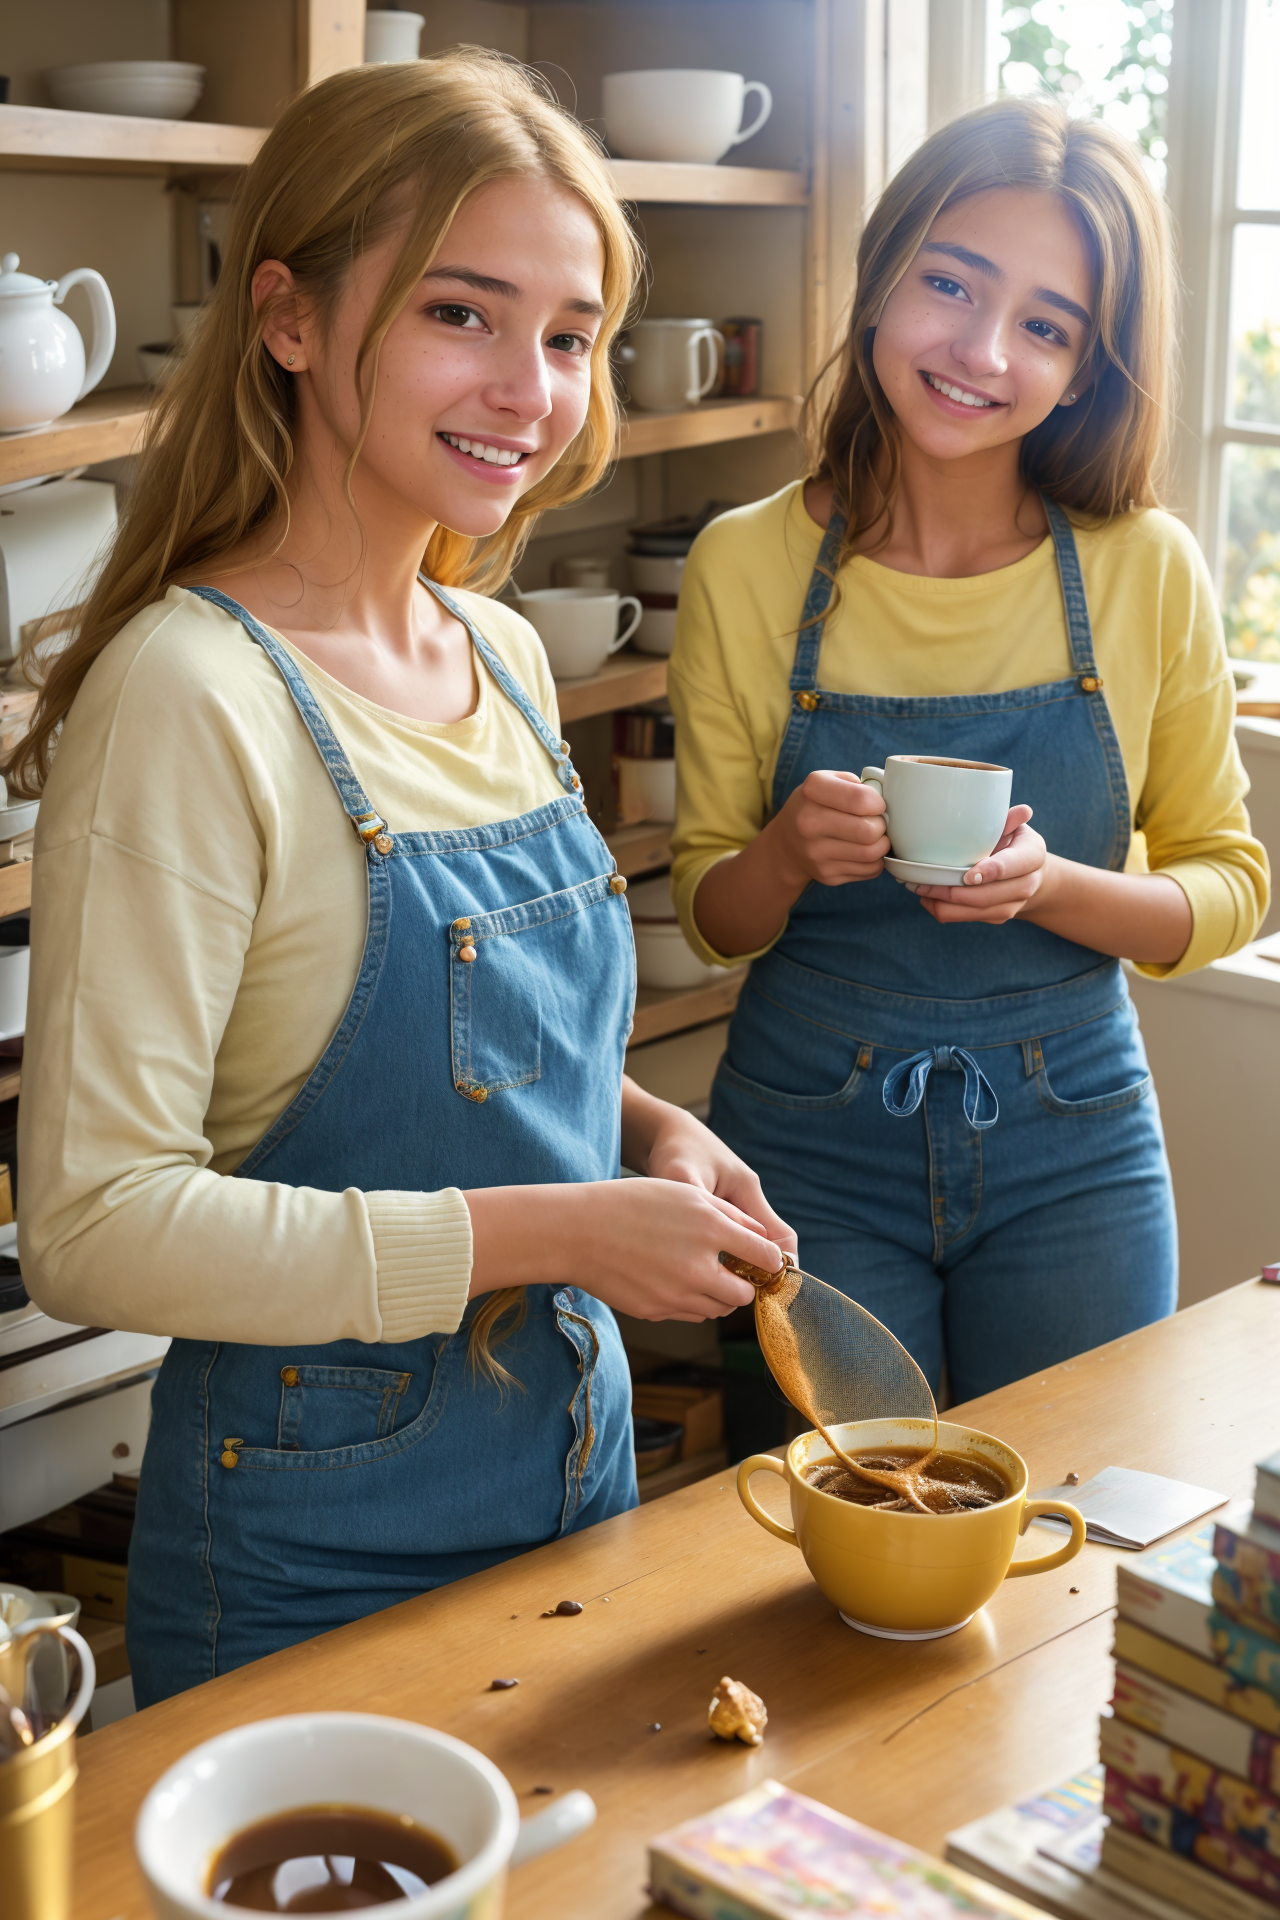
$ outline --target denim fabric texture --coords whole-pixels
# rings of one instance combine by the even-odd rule
[[[128,1644],[140,1706],[636,1505],[628,1366],[611,1312],[568,1283],[528,1289],[525,1320],[496,1352],[516,1383],[496,1385],[468,1364],[469,1307],[458,1332],[401,1343],[271,1347],[175,1340],[156,1380],[131,1553]],[[289,654],[241,608],[213,589],[193,590],[238,618],[279,669],[368,854],[369,922],[361,968],[343,1019],[307,1082],[234,1176],[330,1190],[410,1190],[609,1179],[619,1175],[621,1074],[635,988],[634,947],[625,900],[609,886],[615,863],[586,813],[568,756],[522,689],[454,601],[434,587],[555,762],[565,796],[516,819],[449,832],[398,833],[379,818]]]
[[[941,926],[887,872],[873,881],[805,891],[775,949],[753,964],[712,1094],[711,1125],[759,1173],[769,1199],[798,1232],[802,1265],[864,1304],[906,1343],[937,1390],[945,1361],[954,1398],[964,1401],[1172,1312],[1177,1292],[1176,1224],[1158,1107],[1120,963],[1030,924]],[[820,686],[818,656],[843,522],[832,519],[806,596],[792,677],[792,714],[775,773],[774,813],[813,770],[883,765],[890,754],[915,753],[1012,765],[1014,802],[1028,802],[1051,851],[1101,869],[1122,870],[1131,837],[1125,773],[1098,672],[1074,537],[1063,511],[1047,500],[1073,660],[1070,679],[1000,694],[906,698],[831,694]]]

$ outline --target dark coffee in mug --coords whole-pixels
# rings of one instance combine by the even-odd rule
[[[317,1913],[375,1906],[419,1895],[459,1867],[452,1849],[434,1833],[409,1818],[357,1807],[313,1806],[281,1813],[244,1829],[227,1841],[214,1858],[207,1882],[209,1897],[231,1907],[271,1913]]]

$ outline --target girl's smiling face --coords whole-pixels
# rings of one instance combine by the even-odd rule
[[[593,343],[603,321],[603,242],[586,202],[558,182],[536,176],[498,180],[478,189],[463,202],[427,272],[382,339],[372,416],[353,479],[361,516],[420,518],[477,538],[501,528],[517,498],[543,478],[584,426],[591,388]],[[300,428],[313,445],[349,449],[358,438],[361,409],[354,371],[363,330],[403,240],[398,235],[360,256],[328,327],[320,327],[302,304],[292,339],[284,327],[267,330],[267,345],[299,377]]]
[[[940,213],[911,264],[886,301],[874,334],[872,357],[875,372],[904,434],[926,455],[941,462],[959,459],[1018,441],[1081,388],[1077,381],[1091,326],[1092,279],[1083,236],[1063,202],[1055,194],[1012,188],[977,193]]]

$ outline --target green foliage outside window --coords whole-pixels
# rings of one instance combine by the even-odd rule
[[[1223,590],[1224,619],[1229,651],[1237,657],[1280,663],[1280,448],[1238,445],[1227,449],[1227,530]],[[1237,340],[1231,415],[1238,420],[1274,426],[1280,419],[1280,320],[1245,330]]]

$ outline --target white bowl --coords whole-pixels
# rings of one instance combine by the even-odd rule
[[[664,557],[631,553],[628,558],[633,590],[638,594],[645,593],[679,595],[688,556]]]
[[[14,1039],[25,1033],[28,991],[30,955],[30,946],[0,946],[0,1040]]]
[[[643,596],[641,618],[634,637],[634,645],[638,651],[652,655],[670,655],[673,649],[677,612],[676,608],[644,606]]]
[[[637,979],[640,986],[658,989],[689,989],[705,984],[718,976],[720,969],[701,960],[689,945],[675,915],[668,875],[629,888],[626,898],[632,918],[637,960]]]
[[[136,117],[183,118],[194,109],[202,92],[205,69],[197,64],[163,61],[118,61],[91,63],[48,70],[45,77],[55,105],[66,110],[115,114]]]
[[[648,822],[674,824],[676,805],[676,771],[674,758],[644,758],[615,754],[613,763],[617,778],[619,824],[630,825]]]

